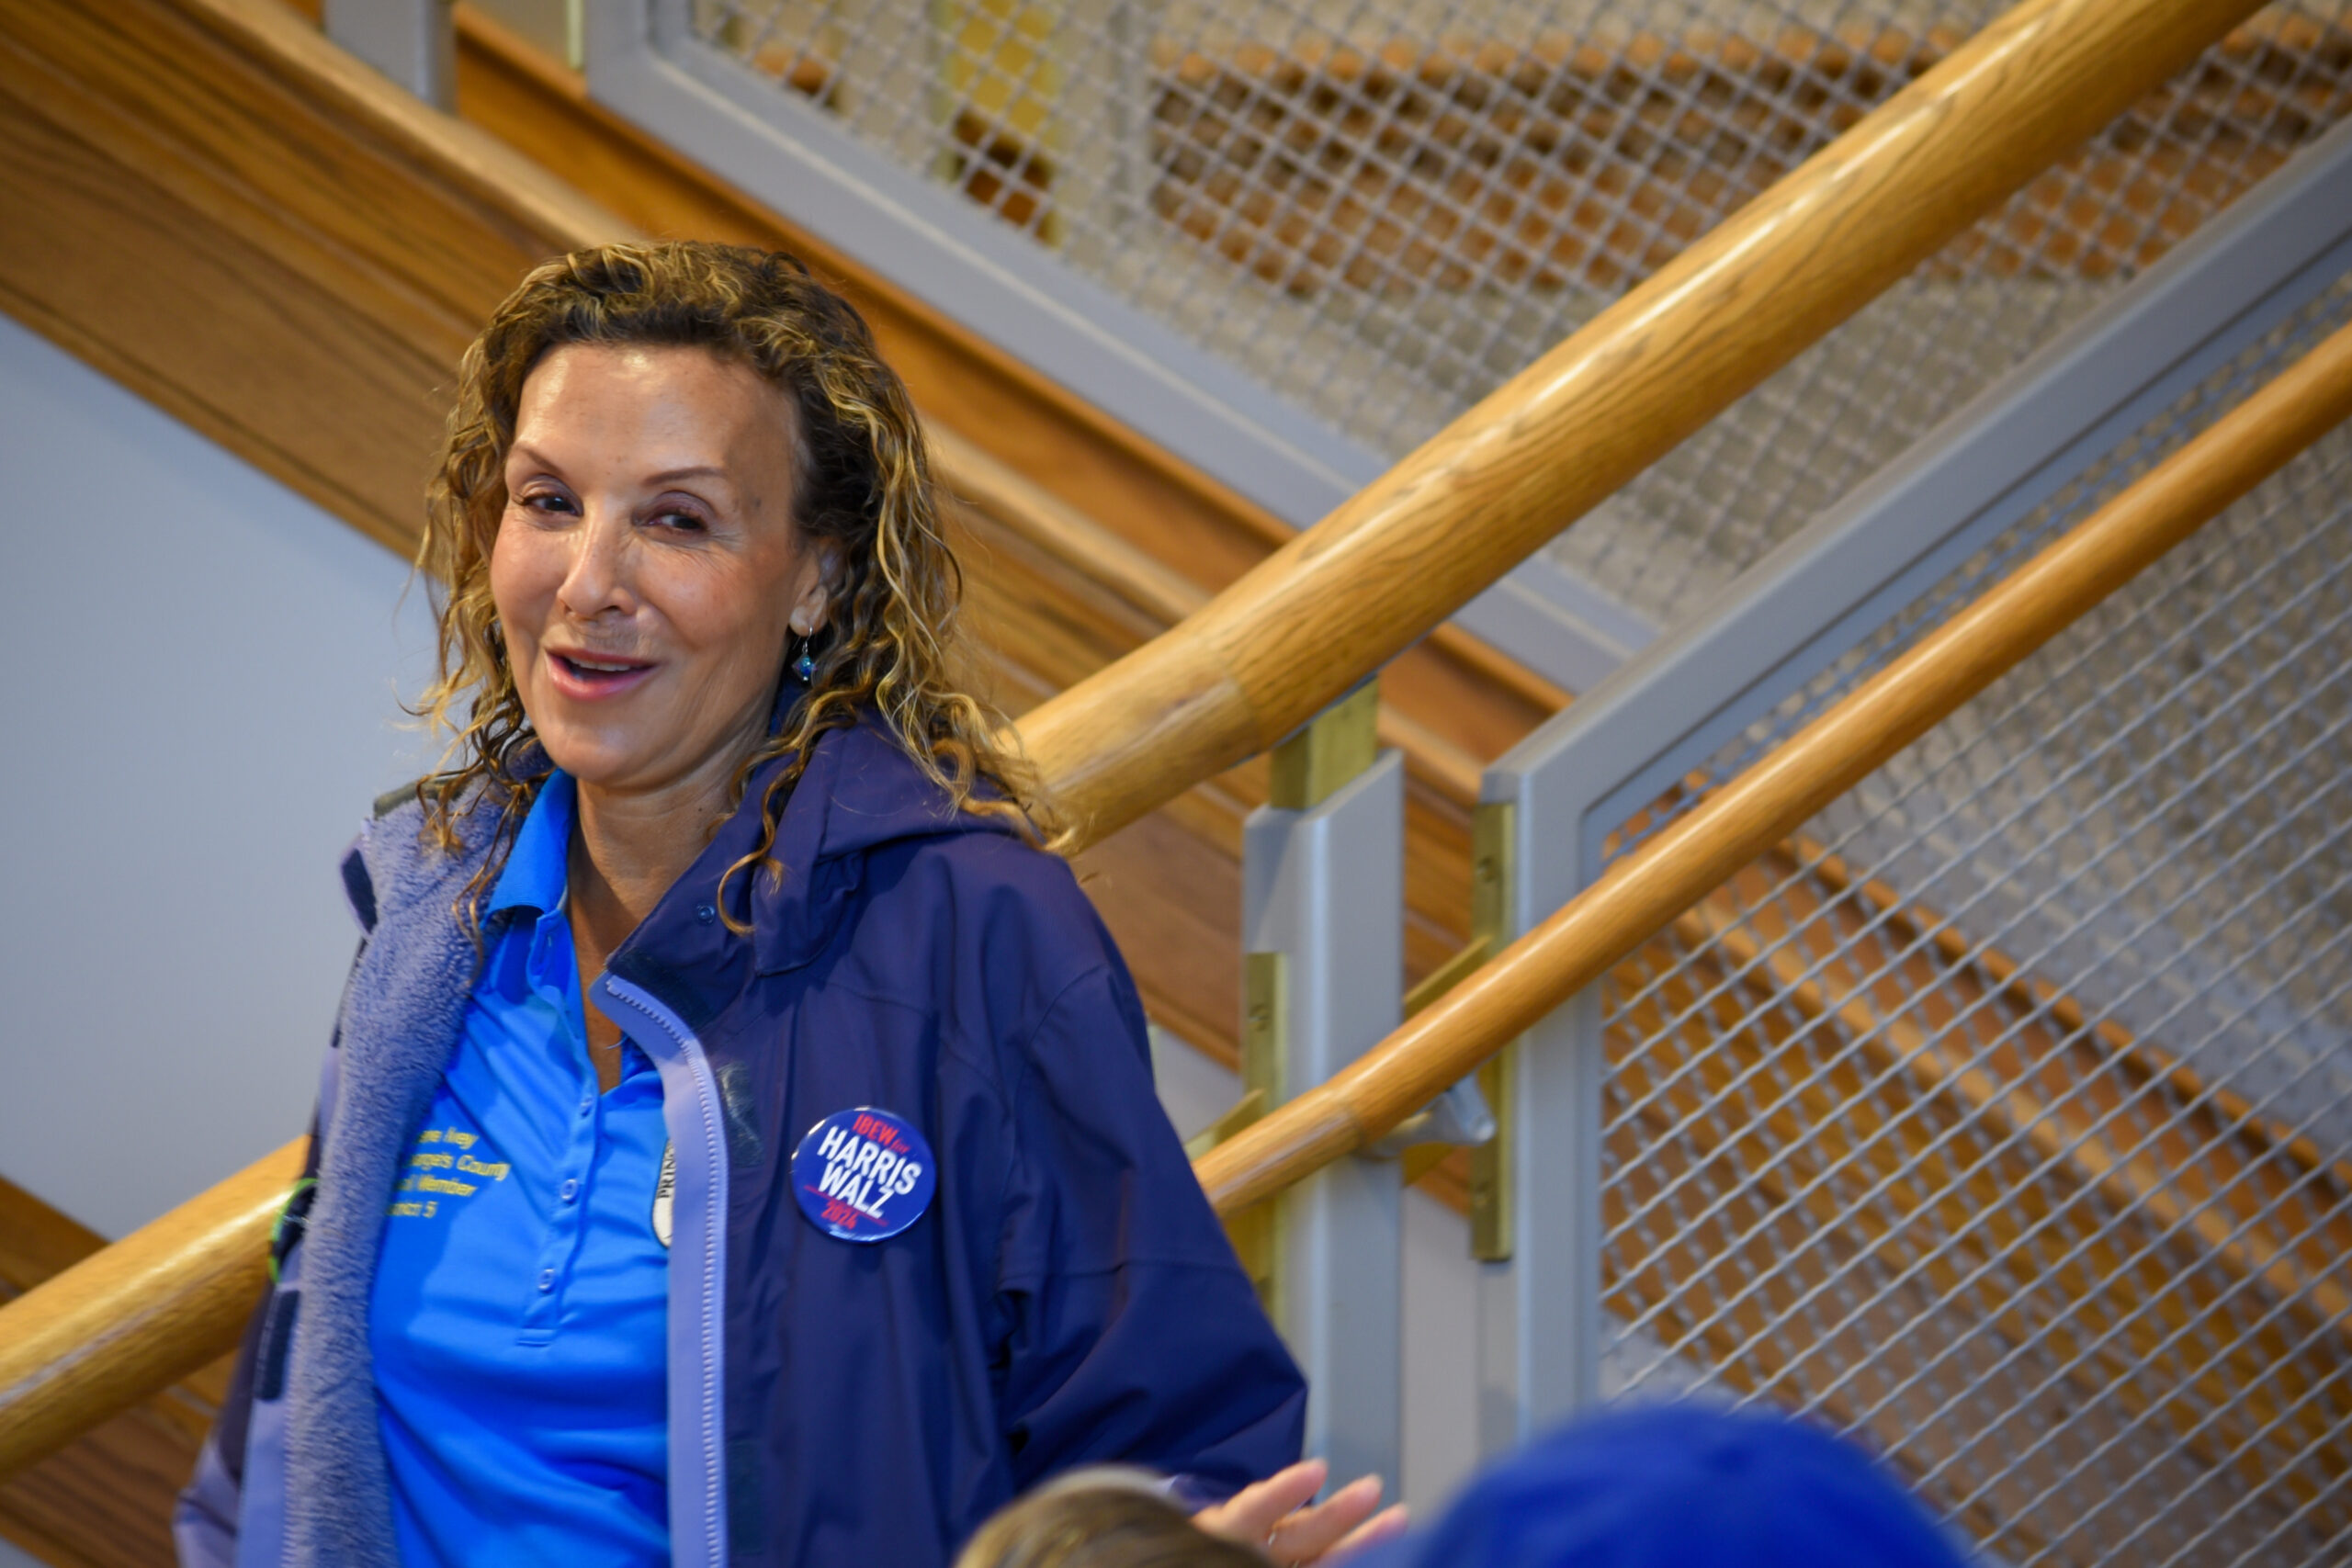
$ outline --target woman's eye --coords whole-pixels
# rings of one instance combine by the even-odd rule
[[[525,509],[550,514],[567,514],[574,510],[570,498],[559,492],[546,491],[526,494],[519,498],[519,502]]]
[[[682,532],[701,533],[708,529],[705,519],[691,512],[672,510],[660,513],[652,520],[659,525]]]

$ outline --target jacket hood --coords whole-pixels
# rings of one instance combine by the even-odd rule
[[[772,852],[782,873],[739,874],[726,883],[726,908],[751,925],[754,968],[764,975],[798,967],[822,951],[858,889],[865,855],[891,844],[974,833],[1020,838],[1019,826],[1001,816],[962,810],[915,764],[883,719],[869,712],[854,726],[822,734],[786,807]],[[343,865],[346,893],[363,928],[373,930],[382,913],[424,898],[449,907],[491,849],[492,821],[476,795],[459,807],[461,850],[448,852],[421,840],[422,808],[405,786],[379,799],[378,815]],[[789,759],[779,757],[755,770],[740,806],[613,959],[617,973],[629,952],[662,942],[683,923],[707,926],[700,910],[718,908],[727,871],[758,846],[767,787]]]
[[[883,720],[868,713],[855,727],[821,735],[779,833],[780,850],[787,833],[808,840],[794,844],[811,863],[860,852],[899,840],[978,831],[1019,835],[1016,826],[1002,817],[961,810],[915,763]],[[745,813],[756,823],[759,797],[783,758],[762,768],[746,792]]]
[[[1018,826],[1001,816],[959,809],[940,787],[925,776],[880,717],[867,713],[856,726],[822,734],[786,807],[772,852],[783,873],[736,876],[725,891],[739,919],[748,911],[758,972],[768,974],[800,966],[822,950],[857,891],[867,855],[890,844],[977,833],[1019,838]],[[765,788],[787,760],[781,757],[763,766],[749,782],[742,803],[695,864],[662,902],[665,908],[690,886],[705,888],[715,900],[719,878],[759,842]],[[654,929],[662,910],[645,925]]]

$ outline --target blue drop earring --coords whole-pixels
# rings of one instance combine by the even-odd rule
[[[815,671],[815,662],[811,650],[811,638],[804,637],[801,642],[800,651],[791,663],[792,673],[804,684],[811,683]]]

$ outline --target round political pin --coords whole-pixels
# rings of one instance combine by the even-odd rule
[[[811,1126],[799,1144],[793,1157],[793,1181],[801,1209],[811,1223],[832,1236],[854,1242],[876,1242],[894,1236],[910,1226],[928,1208],[937,1184],[931,1152],[919,1132],[895,1114],[871,1107],[858,1107],[831,1114]]]

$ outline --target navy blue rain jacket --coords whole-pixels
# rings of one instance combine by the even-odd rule
[[[1216,1498],[1298,1457],[1305,1385],[1256,1302],[1153,1094],[1142,1012],[1122,959],[1065,863],[1023,841],[1001,819],[955,812],[888,737],[872,724],[824,737],[786,811],[775,848],[786,872],[729,884],[749,937],[714,918],[722,872],[755,845],[763,774],[707,851],[611,959],[595,999],[660,1068],[677,1167],[669,1295],[670,1503],[673,1559],[681,1564],[941,1564],[991,1510],[1043,1476],[1079,1463],[1114,1461],[1154,1467]],[[487,825],[469,821],[455,855],[421,846],[413,799],[374,821],[345,864],[346,886],[365,931],[321,1088],[311,1208],[249,1332],[237,1383],[177,1518],[183,1562],[355,1567],[394,1562],[389,1493],[368,1365],[366,1317],[382,1219],[406,1147],[457,1040],[480,952],[451,909],[480,863]],[[836,1240],[804,1217],[790,1184],[791,1156],[805,1130],[833,1112],[868,1105],[892,1111],[920,1130],[939,1166],[933,1201],[910,1229],[878,1244]]]

